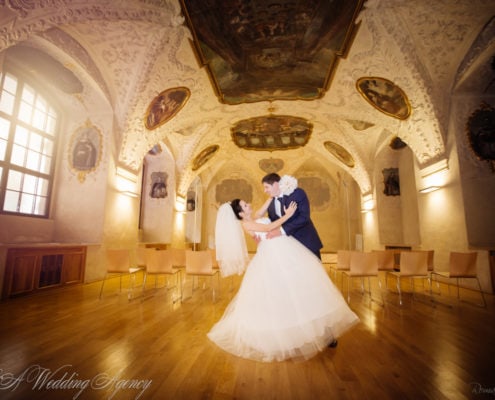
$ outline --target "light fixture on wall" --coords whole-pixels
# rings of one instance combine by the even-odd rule
[[[362,197],[362,207],[361,212],[366,213],[364,212],[368,212],[374,209],[375,205],[374,199],[372,194],[367,194]]]
[[[138,179],[135,173],[117,165],[115,175],[116,175],[116,179],[115,183],[117,191],[127,196],[134,197],[140,197],[136,190],[136,187]]]
[[[441,188],[440,186],[427,186],[429,187],[425,187],[419,190],[419,192],[425,194],[425,193],[429,193],[437,190]]]
[[[186,211],[186,199],[184,196],[178,195],[176,197],[175,206],[175,210],[180,213],[185,213]]]
[[[139,194],[131,191],[126,190],[122,190],[119,192],[127,196],[136,198],[139,197]]]
[[[421,193],[429,193],[439,189],[445,185],[447,180],[449,168],[447,158],[440,161],[425,168],[421,170],[422,188],[418,191]]]

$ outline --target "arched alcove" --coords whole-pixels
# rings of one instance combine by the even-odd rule
[[[390,146],[386,146],[376,155],[374,175],[379,240],[381,245],[400,246],[412,246],[420,243],[419,223],[417,197],[414,168],[414,154],[408,146],[396,150]]]
[[[173,218],[174,214],[175,194],[175,163],[172,156],[167,147],[162,144],[157,144],[148,152],[144,158],[143,165],[143,178],[141,196],[141,210],[140,217],[141,241],[148,242],[171,243],[172,241],[174,222]]]

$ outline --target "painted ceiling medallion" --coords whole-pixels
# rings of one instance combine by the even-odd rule
[[[357,120],[347,120],[355,130],[359,131],[363,131],[375,125],[374,124],[365,121]]]
[[[325,141],[324,144],[325,148],[340,161],[350,168],[352,168],[355,166],[355,162],[353,158],[349,152],[344,148],[338,144],[334,142],[330,141]]]
[[[357,89],[364,99],[370,103],[374,107],[385,114],[401,120],[407,119],[410,115],[411,109],[409,101],[405,93],[396,85],[392,82],[384,78],[376,77],[361,77],[356,84]]]
[[[484,101],[479,108],[473,112],[469,118],[466,126],[469,143],[472,150],[480,160],[492,162],[492,167],[495,171],[495,109],[486,103]]]
[[[175,116],[186,103],[190,96],[190,90],[185,87],[176,87],[174,88],[170,88],[162,92],[152,100],[146,112],[144,122],[145,126],[149,131],[157,128]]]
[[[312,132],[313,125],[305,119],[297,117],[284,115],[266,115],[268,116],[257,117],[239,121],[231,129],[232,137],[235,144],[241,148],[255,150],[265,150],[272,151],[298,148],[306,145]]]
[[[284,161],[281,159],[268,158],[270,159],[263,159],[259,161],[259,165],[260,169],[267,173],[272,173],[280,171],[284,166]]]
[[[363,0],[322,0],[300,1],[246,0],[233,1],[215,0],[181,0],[182,9],[194,38],[193,42],[200,62],[206,67],[220,101],[229,104],[287,99],[320,99],[327,90],[339,58],[345,55],[356,26],[354,22],[363,5]]]
[[[206,162],[210,160],[219,149],[219,145],[212,145],[205,148],[195,157],[193,161],[192,170],[195,171],[202,167]]]

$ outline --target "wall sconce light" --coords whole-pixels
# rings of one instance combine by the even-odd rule
[[[185,197],[178,195],[176,197],[175,205],[175,209],[177,212],[184,213],[186,212],[186,201]]]
[[[118,166],[117,165],[115,174],[116,178],[115,185],[116,183],[116,189],[121,193],[128,196],[133,197],[139,197],[139,195],[136,191],[136,186],[138,178],[133,172]]]
[[[428,193],[439,189],[444,186],[447,180],[448,172],[449,170],[447,158],[421,170],[421,176],[422,180],[423,188],[418,191],[421,193]]]
[[[372,194],[368,194],[362,197],[362,207],[361,212],[366,213],[364,212],[368,212],[374,209],[375,205],[374,199]]]
[[[119,192],[127,196],[136,198],[139,197],[139,194],[128,190],[122,190]]]
[[[425,194],[425,193],[429,193],[437,190],[441,188],[440,186],[429,186],[419,190],[419,192]]]

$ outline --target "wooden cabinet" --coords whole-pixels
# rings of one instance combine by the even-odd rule
[[[62,287],[69,284],[83,283],[86,257],[86,246],[68,246],[58,245],[47,247],[35,247],[9,248],[7,254],[3,291],[2,292],[2,298],[6,298],[34,292],[50,288]]]

